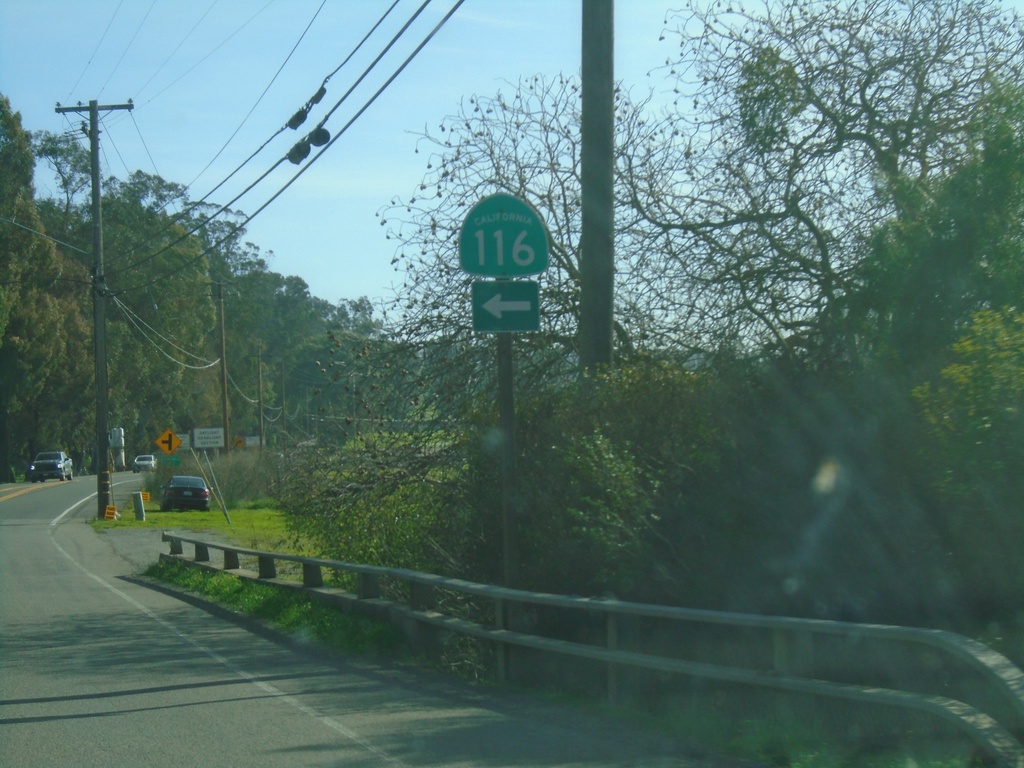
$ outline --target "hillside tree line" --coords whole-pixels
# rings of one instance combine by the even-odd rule
[[[221,427],[224,413],[220,343],[223,322],[227,365],[229,436],[257,436],[262,428],[267,446],[281,452],[316,437],[325,421],[339,418],[352,401],[323,374],[329,359],[357,360],[381,329],[367,298],[331,303],[312,295],[304,279],[272,272],[260,247],[246,240],[240,211],[214,217],[218,204],[190,200],[186,187],[137,170],[126,179],[103,178],[102,193],[110,427],[124,428],[127,455],[158,452],[154,440],[168,428],[183,436],[196,427]],[[14,105],[0,95],[0,338],[0,479],[10,481],[21,475],[36,451],[64,449],[74,456],[79,474],[92,470],[95,454],[95,380],[93,344],[91,179],[88,149],[81,136],[26,132]],[[54,197],[37,197],[33,180],[37,168],[54,176]]]

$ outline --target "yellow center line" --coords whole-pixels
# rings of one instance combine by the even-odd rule
[[[16,489],[5,495],[0,495],[0,502],[5,501],[35,490],[39,490],[46,485],[42,484],[38,486],[33,485],[28,487],[20,488]]]

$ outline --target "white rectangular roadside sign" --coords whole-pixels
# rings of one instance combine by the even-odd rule
[[[192,438],[191,447],[198,449],[221,448],[225,447],[224,428],[195,428],[192,432]]]

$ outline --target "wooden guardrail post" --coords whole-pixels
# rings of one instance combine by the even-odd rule
[[[409,600],[410,608],[414,610],[429,610],[435,607],[435,598],[433,586],[414,581],[409,582],[410,595]]]
[[[375,599],[379,598],[381,593],[380,586],[380,581],[378,575],[373,573],[360,572],[357,577],[357,598],[362,600]]]
[[[506,643],[498,642],[495,647],[497,670],[496,668],[497,679],[499,683],[507,682],[508,674],[507,664],[508,662],[508,647]],[[501,597],[494,599],[495,611],[495,627],[499,630],[505,629],[506,625],[505,616],[505,606],[504,601]]]
[[[224,563],[224,570],[236,570],[240,568],[239,555],[237,551],[229,549],[223,549]]]
[[[609,662],[607,666],[607,687],[608,703],[613,706],[617,704],[620,696],[619,689],[619,665],[614,662]],[[607,646],[609,650],[614,651],[618,650],[619,642],[619,631],[618,616],[613,612],[607,612]]]
[[[303,586],[308,588],[313,587],[323,587],[322,569],[318,563],[302,562],[303,580]]]
[[[265,555],[258,555],[258,574],[260,579],[273,579],[277,577],[275,560],[273,556]]]
[[[195,553],[194,561],[198,562],[208,562],[210,559],[209,549],[207,545],[199,543],[194,543]]]

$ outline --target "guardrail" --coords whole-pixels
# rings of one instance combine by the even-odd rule
[[[413,571],[253,550],[167,531],[161,537],[171,548],[160,560],[179,562],[303,591],[312,598],[390,621],[416,642],[430,642],[421,629],[466,635],[494,644],[498,680],[510,680],[516,649],[596,662],[604,668],[608,700],[616,704],[631,684],[623,679],[639,670],[851,701],[924,713],[954,726],[1002,768],[1024,768],[1024,674],[1008,659],[983,644],[949,631],[719,612],[513,590]],[[757,633],[760,653],[753,653],[750,641],[742,643],[744,663],[723,664],[679,658],[680,650],[694,649],[693,639],[716,628]],[[586,616],[560,637],[544,636],[538,611]],[[470,618],[453,615],[452,604],[472,598],[491,603],[489,622],[481,618],[489,612],[477,609]],[[324,570],[355,578],[354,591],[325,585]],[[301,572],[301,580],[278,577],[279,562]],[[880,684],[871,677],[893,678],[909,684],[898,688]],[[879,671],[863,659],[888,658],[888,670]],[[935,671],[949,667],[961,669],[959,678],[936,676]],[[681,626],[703,624],[705,633],[684,633]],[[222,552],[222,565],[211,562],[210,550]],[[916,664],[929,668],[931,675],[905,669]],[[185,557],[183,544],[194,546],[193,559]],[[255,562],[255,572],[242,567],[243,559]],[[946,695],[957,684],[956,698]],[[820,649],[830,650],[822,660]]]

